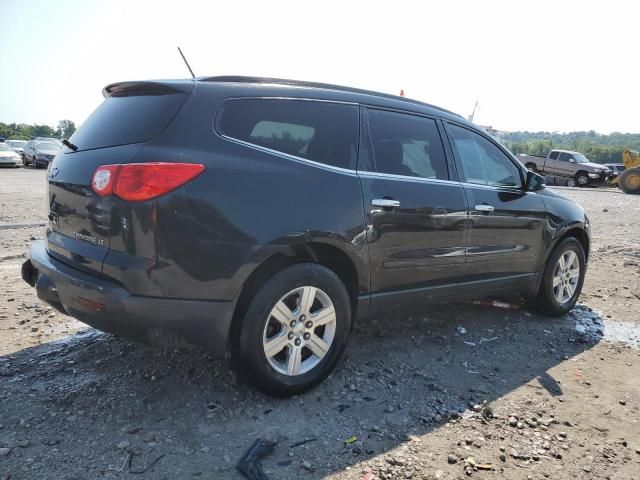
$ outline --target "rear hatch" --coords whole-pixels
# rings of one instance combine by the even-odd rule
[[[50,164],[48,174],[49,226],[47,232],[47,249],[51,255],[80,269],[101,272],[102,263],[110,249],[110,239],[112,198],[99,196],[92,190],[91,183],[94,172],[101,165],[131,163],[145,143],[158,136],[165,130],[182,106],[193,88],[193,82],[187,81],[171,82],[128,82],[109,85],[102,91],[105,99],[69,140],[73,147],[65,147]]]

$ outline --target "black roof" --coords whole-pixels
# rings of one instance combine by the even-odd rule
[[[320,89],[371,97],[388,100],[395,102],[401,102],[437,110],[459,118],[464,118],[458,114],[437,106],[404,97],[368,90],[317,82],[302,81],[296,80],[265,77],[241,76],[215,76],[211,77],[198,77],[196,81],[204,82],[237,83],[251,84],[274,85]]]

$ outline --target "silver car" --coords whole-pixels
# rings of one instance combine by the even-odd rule
[[[4,143],[0,143],[0,166],[7,166],[18,167],[22,166],[22,160],[20,156],[14,151],[12,147]]]

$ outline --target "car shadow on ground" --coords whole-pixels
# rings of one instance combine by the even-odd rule
[[[279,444],[263,464],[271,479],[322,478],[397,447],[411,436],[428,434],[453,418],[468,415],[471,406],[500,398],[527,383],[533,395],[563,396],[563,387],[548,370],[596,344],[603,334],[603,319],[583,306],[563,318],[549,319],[523,310],[473,304],[428,306],[412,311],[386,311],[356,325],[344,363],[325,383],[305,395],[283,400],[268,398],[237,382],[226,362],[213,360],[201,352],[140,345],[89,329],[76,335],[0,358],[0,446],[12,449],[7,457],[0,459],[0,473],[15,478],[123,478],[133,471],[137,478],[241,478],[233,466],[257,437],[277,440]]]

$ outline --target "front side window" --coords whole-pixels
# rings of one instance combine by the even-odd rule
[[[522,187],[521,171],[510,158],[491,142],[482,136],[468,129],[451,124],[449,127],[456,156],[460,163],[462,174],[462,181],[470,183],[493,186]]]
[[[569,153],[563,152],[561,152],[558,158],[560,162],[561,161],[564,162],[569,162],[572,157]]]
[[[370,109],[368,115],[375,170],[380,173],[445,180],[449,178],[444,150],[435,121],[431,119],[407,114]]]
[[[355,169],[358,139],[358,106],[315,101],[288,99],[267,99],[247,98],[229,100],[223,106],[216,119],[216,129],[223,135],[277,151],[337,167]]]

